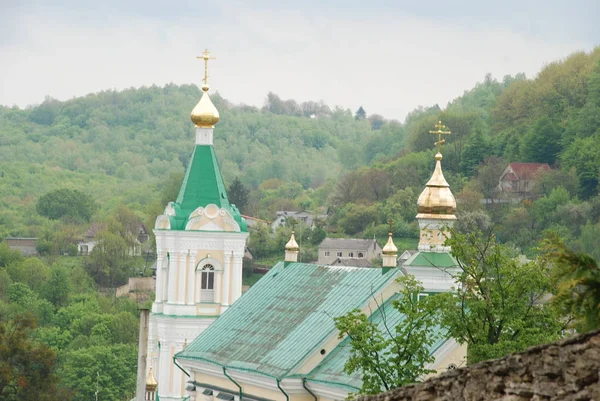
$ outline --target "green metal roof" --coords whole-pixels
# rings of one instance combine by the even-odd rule
[[[184,230],[188,220],[188,216],[199,207],[204,207],[210,204],[215,204],[221,208],[227,209],[232,215],[236,222],[240,225],[241,231],[246,232],[247,226],[239,211],[235,205],[230,204],[220,170],[213,145],[196,145],[186,172],[176,201],[172,205],[175,211],[175,216],[170,217],[172,229],[180,230]]]
[[[307,380],[315,382],[330,384],[344,387],[351,391],[355,391],[359,390],[362,384],[362,374],[359,372],[354,372],[351,376],[344,372],[344,366],[351,354],[350,339],[346,338],[307,376]],[[384,316],[388,327],[392,328],[399,324],[404,320],[405,316],[397,311],[393,306],[393,302],[399,298],[400,294],[395,294],[383,303],[381,309],[377,309],[370,317],[370,321],[378,325],[378,326],[385,338],[389,337],[388,333],[384,326]],[[432,334],[441,334],[440,339],[430,346],[430,352],[433,353],[447,341],[446,332],[437,326],[432,332]]]
[[[432,267],[445,268],[456,267],[459,265],[456,259],[448,252],[418,252],[412,256],[405,262],[404,262],[403,266],[411,266]]]
[[[373,293],[402,274],[401,269],[385,269],[338,266],[324,266],[312,264],[281,262],[275,266],[199,336],[183,351],[175,355],[179,359],[197,359],[236,369],[247,370],[279,378],[287,376],[328,337],[336,333],[333,317],[341,316],[351,310],[365,305]]]

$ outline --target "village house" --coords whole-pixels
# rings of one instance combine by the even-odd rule
[[[38,254],[36,247],[37,243],[37,238],[12,237],[5,238],[7,244],[11,249],[20,251],[22,255],[27,256],[34,256]]]
[[[532,195],[533,185],[536,178],[540,172],[549,171],[551,170],[550,166],[546,163],[509,163],[499,178],[498,191],[501,198],[510,197],[520,200],[530,198]]]
[[[286,219],[294,219],[297,223],[301,223],[309,227],[313,228],[317,220],[324,220],[328,217],[323,214],[317,214],[305,210],[301,211],[276,211],[276,218],[271,225],[273,232],[278,228],[286,225]]]
[[[98,242],[98,234],[105,229],[105,225],[101,223],[92,223],[82,239],[78,244],[78,253],[81,255],[89,255]],[[142,244],[146,242],[149,238],[149,234],[145,226],[141,223],[139,223],[136,233],[131,234],[136,236],[136,243],[131,253],[135,256],[141,255],[142,249]]]
[[[336,238],[325,238],[318,247],[318,259],[316,263],[330,265],[339,258],[351,258],[364,259],[368,261],[377,258],[381,258],[382,249],[375,239],[358,239]]]

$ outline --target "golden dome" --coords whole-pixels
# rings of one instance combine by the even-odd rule
[[[396,255],[398,251],[398,249],[395,245],[392,238],[392,234],[390,231],[389,235],[388,240],[382,251],[383,255]]]
[[[293,230],[290,239],[286,245],[285,248],[287,251],[298,251],[299,249],[299,247],[295,239],[295,235]]]
[[[208,85],[203,85],[202,89],[204,93],[203,94],[198,104],[194,108],[191,113],[191,119],[194,124],[198,127],[203,128],[214,128],[214,124],[216,124],[219,120],[219,113],[218,111],[210,99],[208,92]]]
[[[456,210],[456,201],[442,172],[441,163],[442,156],[439,152],[435,155],[436,161],[436,165],[432,176],[426,185],[426,187],[420,195],[417,202],[418,206],[419,217],[428,217],[425,215],[436,215],[431,217],[440,218],[455,219],[454,214]]]
[[[158,385],[158,384],[153,374],[153,369],[151,365],[149,371],[146,381],[146,390],[149,391],[155,391]]]

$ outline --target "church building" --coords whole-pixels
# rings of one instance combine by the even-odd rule
[[[343,371],[350,354],[349,338],[340,339],[333,319],[357,308],[365,312],[374,324],[394,326],[404,318],[393,306],[401,286],[395,279],[408,273],[416,276],[424,286],[423,296],[452,289],[457,264],[444,244],[447,229],[455,219],[456,203],[442,172],[441,153],[437,153],[434,172],[418,201],[420,233],[419,250],[397,267],[398,252],[390,233],[387,244],[382,250],[382,268],[298,263],[299,248],[293,233],[286,246],[284,261],[278,263],[241,297],[242,259],[248,234],[245,221],[235,206],[229,203],[213,147],[213,129],[220,116],[209,98],[205,66],[203,96],[190,115],[196,127],[196,146],[176,201],[169,203],[155,225],[158,258],[156,298],[152,308],[148,340],[147,400],[176,401],[187,399],[191,401],[294,400],[343,400],[361,388],[362,378],[359,373],[349,375]],[[438,328],[442,338],[429,348],[435,360],[428,368],[441,372],[463,364],[467,349],[448,337]],[[440,135],[448,133],[440,123],[434,133]],[[211,58],[206,51],[202,56],[206,62]]]

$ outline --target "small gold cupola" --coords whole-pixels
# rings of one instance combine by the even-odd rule
[[[153,368],[151,363],[149,370],[149,372],[146,379],[146,395],[145,400],[150,401],[152,401],[156,399],[155,394],[158,384],[153,374]]]
[[[389,220],[390,229],[387,243],[382,250],[383,256],[382,267],[397,267],[397,257],[398,249],[395,245],[393,241],[392,234],[392,229],[393,221]]]
[[[433,174],[427,183],[425,188],[420,195],[417,202],[419,215],[434,215],[438,218],[442,218],[455,219],[454,214],[456,211],[456,201],[443,174],[441,166],[442,154],[438,152],[435,156],[436,164]]]
[[[441,150],[441,145],[446,142],[441,136],[452,134],[440,121],[435,126],[436,130],[429,131],[431,134],[438,135],[438,140],[434,143],[439,148],[435,156],[436,162],[435,168],[433,173],[425,188],[420,195],[417,201],[418,209],[418,213],[416,217],[419,223],[420,232],[419,251],[432,251],[445,252],[450,250],[444,244],[446,239],[449,235],[448,228],[452,226],[456,218],[455,214],[456,210],[456,201],[443,174],[441,164],[442,157]]]
[[[293,230],[290,239],[286,245],[285,248],[285,262],[298,262],[299,247],[295,239],[295,233]]]
[[[210,99],[208,92],[209,88],[208,81],[208,60],[215,59],[214,57],[210,57],[210,52],[206,49],[202,55],[197,57],[204,60],[205,64],[205,68],[202,89],[203,93],[201,99],[191,112],[191,121],[199,128],[214,128],[214,125],[218,122],[220,117],[218,111]]]

